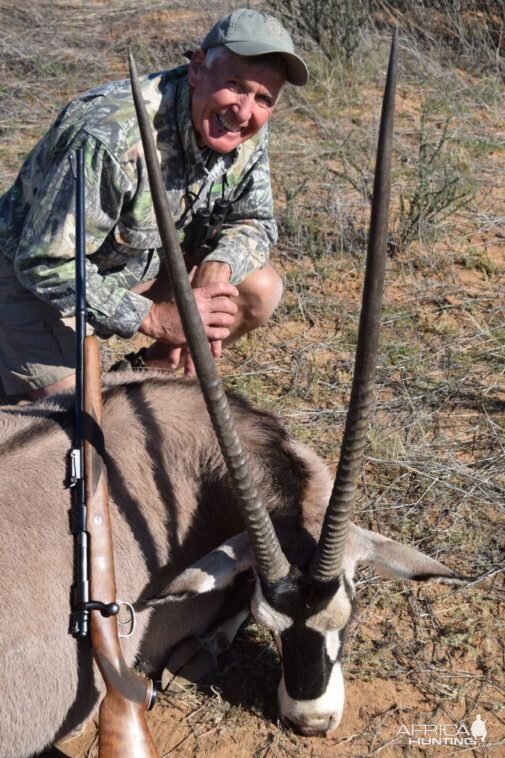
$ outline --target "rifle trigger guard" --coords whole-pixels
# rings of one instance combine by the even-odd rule
[[[133,635],[135,630],[136,624],[136,618],[135,611],[131,603],[117,599],[118,604],[120,609],[124,606],[129,610],[129,618],[125,621],[121,621],[118,614],[117,620],[118,628],[118,636],[121,638],[127,638]],[[130,628],[128,632],[124,633],[120,632],[120,627],[130,624]]]

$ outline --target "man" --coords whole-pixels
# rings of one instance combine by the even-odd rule
[[[127,338],[138,332],[156,340],[130,363],[172,369],[183,363],[188,374],[194,370],[164,270],[159,239],[129,82],[124,80],[90,91],[71,102],[27,158],[14,185],[0,201],[0,375],[7,395],[26,393],[32,400],[74,386],[74,333],[75,199],[74,177],[75,149],[84,149],[86,194],[87,303],[89,324],[101,337],[115,334]],[[267,152],[267,123],[286,81],[301,87],[309,78],[305,64],[293,51],[292,39],[275,18],[242,8],[217,22],[187,65],[142,79],[143,96],[152,122],[171,209],[187,254],[187,262],[196,301],[215,357],[225,345],[266,321],[278,304],[283,290],[280,278],[268,262],[269,248],[276,241]],[[205,245],[191,245],[202,226],[202,211],[222,207],[225,220],[210,229]]]

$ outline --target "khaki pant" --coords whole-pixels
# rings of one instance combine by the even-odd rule
[[[73,317],[64,318],[53,308],[36,297],[31,292],[20,285],[10,262],[0,255],[0,376],[6,395],[10,396],[22,394],[45,387],[74,373],[75,369],[75,321]]]

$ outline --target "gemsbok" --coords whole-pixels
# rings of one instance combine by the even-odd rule
[[[339,725],[344,706],[344,685],[341,667],[344,637],[354,604],[353,576],[357,565],[368,565],[387,575],[409,580],[460,583],[465,580],[433,558],[351,523],[351,510],[364,451],[372,402],[386,245],[387,203],[374,200],[364,295],[351,400],[335,483],[323,461],[309,448],[290,437],[277,418],[232,395],[227,401],[212,367],[187,335],[203,389],[196,382],[133,372],[111,376],[104,392],[103,428],[110,493],[118,598],[135,606],[136,631],[122,642],[125,661],[157,676],[168,660],[173,671],[195,653],[194,637],[230,641],[249,612],[273,634],[283,668],[278,693],[280,718],[286,725],[305,735],[322,735]],[[69,733],[93,713],[99,703],[102,682],[95,669],[88,641],[75,639],[68,634],[70,588],[73,580],[73,546],[68,524],[70,501],[68,454],[73,436],[73,396],[64,394],[52,401],[4,409],[0,415],[1,596],[0,601],[0,742],[4,758],[31,756]],[[393,62],[390,67],[385,98],[386,116],[378,162],[376,193],[389,196],[388,166],[392,132]],[[244,578],[254,575],[254,592],[248,601]]]

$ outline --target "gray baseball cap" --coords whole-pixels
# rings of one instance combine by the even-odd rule
[[[264,13],[249,9],[239,9],[217,22],[202,42],[201,47],[205,50],[218,46],[223,45],[237,55],[246,56],[259,56],[271,53],[279,53],[283,58],[286,65],[286,75],[287,81],[297,86],[304,86],[308,80],[308,70],[303,60],[294,53],[294,46],[291,36],[277,19]]]

